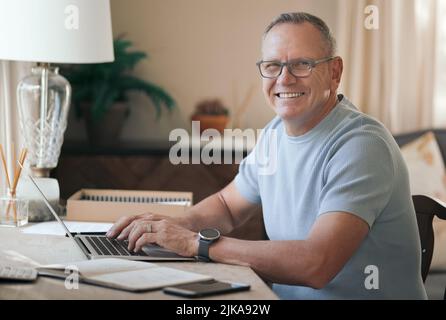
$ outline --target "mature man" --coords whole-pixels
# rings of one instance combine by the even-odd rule
[[[421,278],[421,259],[419,238],[414,210],[410,194],[407,171],[398,147],[390,134],[379,122],[360,112],[345,97],[336,94],[343,69],[342,59],[335,56],[335,41],[325,23],[318,18],[306,13],[281,14],[267,27],[262,44],[262,60],[258,64],[262,78],[265,97],[277,115],[266,127],[253,152],[241,163],[238,175],[227,187],[197,204],[183,217],[175,219],[149,214],[124,218],[117,222],[109,232],[108,237],[129,238],[129,248],[137,251],[146,243],[156,243],[185,256],[196,256],[218,262],[249,266],[265,279],[274,283],[273,288],[281,298],[331,299],[394,298],[424,299],[426,295]],[[201,230],[207,228],[216,228],[225,235],[248,219],[258,206],[262,206],[268,241],[247,241],[221,236],[214,230]],[[274,172],[264,171],[258,159],[263,156],[276,159]]]

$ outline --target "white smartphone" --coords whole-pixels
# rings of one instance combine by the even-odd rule
[[[250,290],[250,284],[238,283],[234,283],[215,280],[202,281],[202,282],[186,284],[168,287],[164,288],[163,293],[192,298],[196,297],[200,297],[225,293],[241,291]]]

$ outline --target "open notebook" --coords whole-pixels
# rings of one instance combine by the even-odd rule
[[[134,261],[112,258],[105,258],[107,259],[90,260],[60,264],[41,266],[37,268],[38,272],[40,276],[48,276],[66,279],[73,270],[78,273],[80,282],[83,282],[107,287],[129,291],[143,291],[159,289],[168,286],[196,282],[213,279],[209,276],[162,266],[153,263]]]

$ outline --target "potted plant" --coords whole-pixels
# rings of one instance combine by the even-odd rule
[[[130,109],[127,94],[132,91],[139,91],[145,93],[151,100],[159,118],[163,106],[170,110],[175,107],[175,101],[164,89],[152,83],[139,78],[131,74],[134,68],[139,62],[147,57],[146,53],[139,51],[128,51],[132,46],[131,41],[119,38],[114,41],[114,49],[115,61],[110,63],[67,65],[61,67],[61,72],[69,81],[73,89],[72,102],[78,117],[86,118],[87,132],[90,142],[95,145],[109,145],[117,140],[124,123],[125,118],[129,115]]]
[[[219,99],[209,99],[201,101],[197,105],[194,113],[191,117],[191,121],[200,121],[200,132],[203,132],[204,130],[212,128],[218,130],[222,134],[229,120],[229,111],[222,103]]]

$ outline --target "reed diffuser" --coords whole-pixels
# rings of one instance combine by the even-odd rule
[[[13,166],[14,170],[13,175],[13,180],[11,180],[11,175],[9,174],[5,154],[2,145],[0,145],[0,153],[7,184],[7,195],[0,198],[0,224],[8,226],[22,226],[28,223],[28,201],[24,199],[18,198],[16,193],[17,187],[21,175],[22,167],[26,159],[27,149],[22,149],[19,159],[20,166],[15,160]]]

